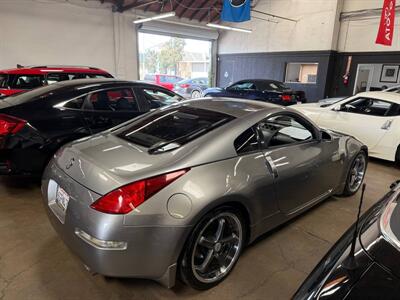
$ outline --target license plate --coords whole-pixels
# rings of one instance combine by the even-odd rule
[[[67,208],[69,201],[70,198],[67,192],[59,186],[58,185],[56,196],[56,203],[65,211]]]

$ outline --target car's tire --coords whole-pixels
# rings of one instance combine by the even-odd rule
[[[368,163],[368,159],[367,155],[364,151],[360,151],[355,157],[352,162],[350,167],[346,179],[346,183],[342,195],[345,196],[350,196],[354,194],[358,191],[361,186],[364,179]]]
[[[400,145],[399,145],[396,152],[395,157],[395,165],[398,167],[400,167]]]
[[[240,210],[229,206],[223,206],[214,210],[203,216],[193,230],[187,241],[179,262],[179,273],[182,280],[188,285],[195,289],[204,290],[211,288],[223,281],[232,270],[236,263],[240,255],[246,240],[246,231],[244,218]]]
[[[191,94],[191,98],[193,99],[200,98],[202,95],[201,91],[195,90],[193,90]]]

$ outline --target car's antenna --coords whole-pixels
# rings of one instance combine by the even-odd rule
[[[355,259],[355,248],[358,235],[359,222],[360,218],[361,210],[366,186],[365,182],[362,186],[362,191],[358,209],[357,219],[356,220],[355,225],[352,242],[350,252],[347,258],[344,260],[342,264],[346,269],[353,270],[357,267],[357,263]]]

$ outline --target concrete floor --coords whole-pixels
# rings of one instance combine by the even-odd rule
[[[82,265],[67,249],[52,229],[43,210],[38,184],[25,179],[15,178],[1,178],[0,183],[0,300],[17,299],[108,299],[112,300],[123,299],[164,299],[168,298],[191,299],[289,299],[316,264],[331,246],[354,221],[358,204],[359,194],[350,198],[331,198],[289,223],[261,238],[245,250],[236,267],[227,280],[212,290],[201,292],[193,290],[180,283],[171,291],[151,281],[132,279],[109,279],[98,275],[93,276],[86,272]],[[363,212],[387,192],[390,183],[400,178],[400,171],[391,164],[376,160],[371,160],[366,176],[367,190]]]

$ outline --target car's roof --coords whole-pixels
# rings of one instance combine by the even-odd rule
[[[10,69],[0,70],[0,74],[19,74],[34,75],[38,75],[45,74],[53,72],[66,73],[74,73],[97,74],[110,74],[104,70],[97,68],[92,67],[74,66],[28,66],[15,68]]]
[[[356,94],[354,97],[365,97],[377,99],[382,100],[384,100],[398,104],[400,104],[400,94],[391,92],[378,91],[374,91],[372,92],[364,92]]]
[[[252,82],[257,83],[257,82],[261,83],[265,83],[272,82],[282,83],[281,81],[270,79],[242,79],[244,80],[240,80],[235,83],[240,82]]]
[[[235,98],[219,97],[209,97],[192,100],[188,100],[181,103],[187,105],[194,107],[215,111],[231,115],[237,118],[241,118],[249,115],[256,112],[263,111],[267,112],[279,109],[283,107],[270,103],[260,101],[240,99]]]

